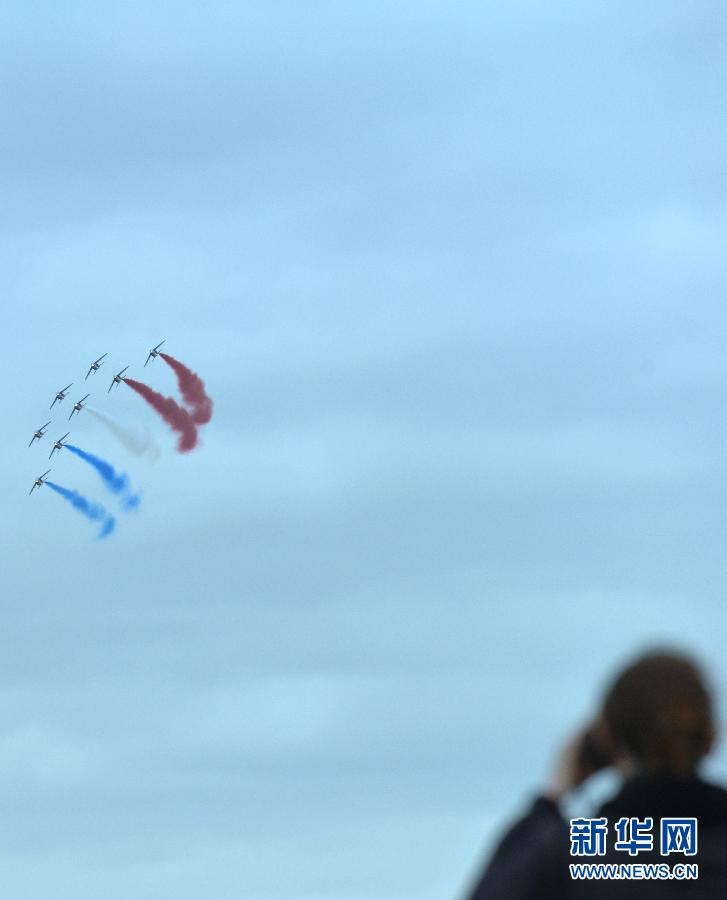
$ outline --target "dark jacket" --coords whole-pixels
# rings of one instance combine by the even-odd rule
[[[606,855],[601,857],[570,857],[570,825],[563,819],[556,804],[544,798],[537,798],[528,813],[510,829],[500,843],[482,877],[470,896],[470,900],[619,900],[645,899],[727,900],[727,791],[698,778],[674,779],[640,776],[625,783],[619,793],[601,807],[596,815],[608,818],[609,834]],[[580,862],[593,863],[696,863],[699,867],[699,880],[641,881],[612,880],[582,881],[571,879],[568,864]],[[655,849],[635,856],[613,850],[613,825],[623,816],[654,819]],[[697,856],[675,853],[660,855],[658,822],[663,817],[697,817]]]

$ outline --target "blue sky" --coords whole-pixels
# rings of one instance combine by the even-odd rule
[[[2,343],[7,514],[0,525],[4,582],[0,643],[0,888],[12,898],[143,900],[432,900],[461,893],[498,828],[537,789],[559,738],[588,714],[604,680],[622,660],[651,642],[677,642],[703,657],[725,696],[725,408],[725,11],[720,3],[121,3],[6,4],[0,34]],[[152,430],[164,451],[156,465],[127,456],[87,415],[73,423],[72,440],[129,473],[144,499],[108,542],[96,543],[90,526],[47,489],[26,496],[69,412],[57,414],[42,445],[26,449],[56,390],[74,380],[73,396],[91,360],[105,351],[109,364],[89,379],[98,408]],[[119,367],[171,393],[174,377],[159,360],[141,371],[147,349],[161,340],[205,378],[216,409],[199,450],[185,458],[131,390],[105,390]],[[54,463],[54,479],[105,501],[93,472],[63,453]],[[724,753],[712,770],[727,777]]]

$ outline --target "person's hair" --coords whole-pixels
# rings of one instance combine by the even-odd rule
[[[701,760],[710,750],[714,735],[714,726],[711,697],[703,676],[697,664],[681,653],[658,649],[642,656],[618,674],[607,691],[603,706],[603,718],[616,753],[625,752],[632,756],[639,768],[655,774],[678,776],[692,774]]]

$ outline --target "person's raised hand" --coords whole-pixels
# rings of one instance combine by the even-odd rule
[[[595,742],[594,734],[591,728],[584,728],[577,731],[568,738],[556,755],[547,785],[545,795],[550,799],[557,802],[563,795],[576,788],[596,772],[608,765],[608,760]]]

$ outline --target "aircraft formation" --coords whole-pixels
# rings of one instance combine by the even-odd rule
[[[70,420],[75,413],[79,414],[85,408],[86,402],[91,395],[87,393],[86,395],[73,403],[68,419]],[[67,396],[73,382],[56,392],[49,409],[53,409],[56,403],[60,405]],[[51,419],[34,432],[28,447],[32,446],[35,441],[39,442],[45,436],[48,426],[53,423]],[[60,452],[66,445],[70,432],[68,432],[53,443],[49,457],[52,458],[54,452]],[[96,374],[102,365],[107,353],[104,354],[92,362],[85,376],[84,381],[92,374]],[[113,376],[107,392],[110,393],[111,389],[125,380],[124,373],[129,369],[128,365]],[[42,487],[46,482],[46,478],[51,469],[35,479],[31,488],[30,494],[37,488]],[[159,355],[159,351],[164,342],[162,341],[149,351],[144,366]]]
[[[200,429],[211,421],[214,403],[207,393],[203,379],[184,363],[161,349],[166,341],[162,341],[148,351],[143,367],[158,357],[172,370],[176,379],[179,399],[161,393],[150,385],[127,375],[130,365],[125,366],[112,376],[106,392],[108,397],[115,386],[123,383],[151,408],[177,438],[176,451],[187,454],[199,445]],[[48,459],[66,449],[65,457],[71,456],[82,461],[95,470],[107,492],[113,495],[115,503],[125,513],[138,509],[141,497],[132,488],[129,476],[115,468],[110,461],[70,441],[70,430],[52,442]],[[105,538],[115,530],[117,518],[102,504],[91,500],[78,491],[59,484],[50,478],[51,468],[34,479],[29,493],[44,486],[65,500],[87,519],[99,525],[98,538]],[[112,416],[94,407],[88,407],[88,414],[109,432],[124,449],[136,456],[149,455],[149,451],[158,452],[153,441],[140,439],[138,433]],[[67,422],[85,410],[91,394],[88,392],[71,403]],[[49,408],[60,407],[74,386],[73,381],[55,393]],[[106,363],[108,354],[104,353],[90,363],[84,377],[84,383]],[[52,423],[52,419],[33,432],[29,445],[42,441]]]

